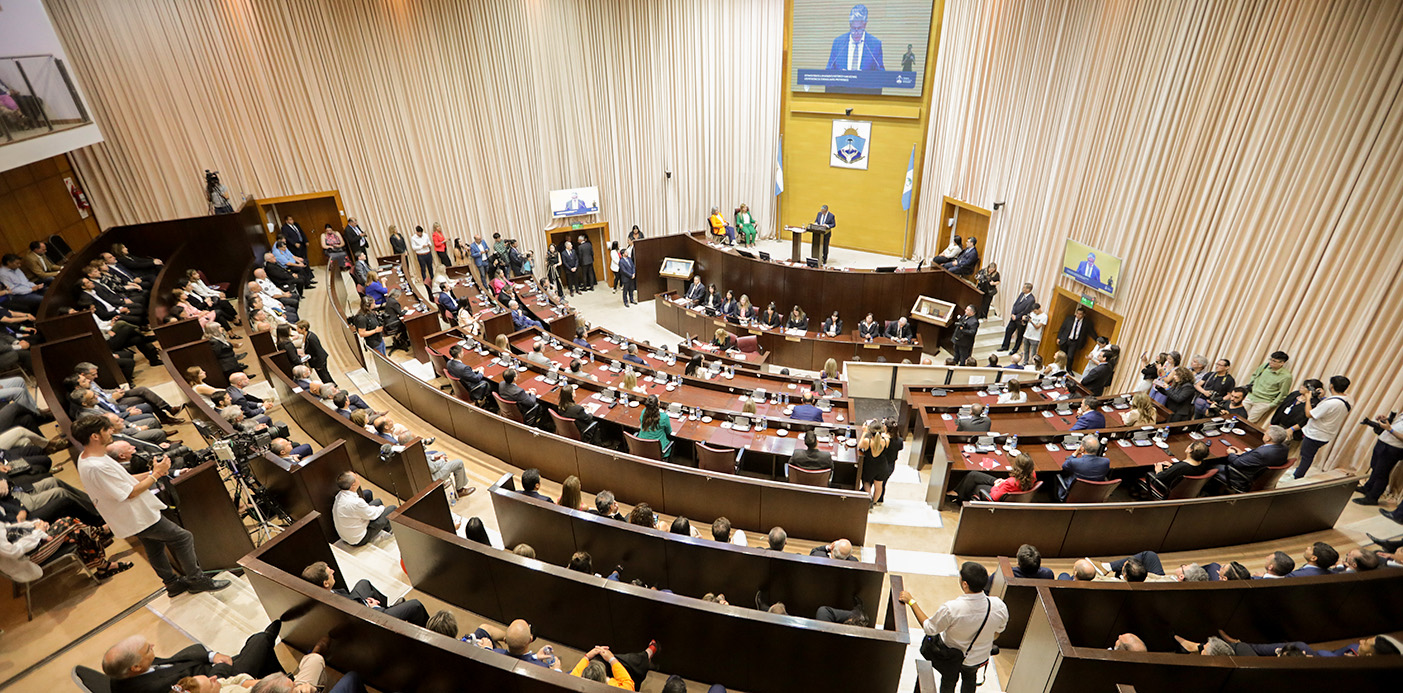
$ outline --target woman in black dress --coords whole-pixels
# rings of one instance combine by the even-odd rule
[[[869,508],[873,507],[882,493],[885,479],[889,477],[891,472],[887,467],[888,461],[891,457],[889,450],[892,446],[891,438],[886,429],[885,423],[881,421],[867,421],[864,426],[858,446],[858,452],[863,457],[861,479],[863,490],[870,494]]]
[[[1001,278],[996,263],[992,262],[977,273],[975,278],[976,286],[984,295],[976,316],[982,320],[986,319],[994,297],[997,293]]]
[[[1171,464],[1167,461],[1156,463],[1152,472],[1147,475],[1139,490],[1142,497],[1147,496],[1152,492],[1163,498],[1186,476],[1197,476],[1207,471],[1203,463],[1209,455],[1209,448],[1201,441],[1195,441],[1188,448],[1186,459],[1180,460]]]

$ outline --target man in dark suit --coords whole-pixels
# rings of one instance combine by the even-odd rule
[[[537,405],[536,392],[526,390],[515,384],[517,374],[516,370],[507,370],[502,375],[502,383],[498,389],[498,393],[503,399],[517,403],[524,413]]]
[[[279,237],[285,241],[289,250],[305,260],[307,256],[307,239],[306,235],[290,214],[284,220],[279,232]]]
[[[850,31],[835,38],[831,47],[829,60],[826,64],[826,70],[865,71],[885,71],[881,42],[865,31],[868,18],[868,11],[865,5],[859,4],[851,8],[849,20]]]
[[[820,232],[819,239],[821,247],[821,261],[826,264],[828,260],[829,248],[829,244],[831,239],[832,229],[836,227],[836,216],[830,212],[828,205],[823,205],[817,214],[815,220],[815,224],[827,227],[827,231]]]
[[[335,570],[322,560],[311,564],[301,573],[301,577],[311,583],[326,588],[334,594],[354,600],[377,611],[422,627],[428,623],[428,612],[418,600],[413,599],[401,601],[392,606],[388,606],[390,600],[367,580],[361,580],[349,591],[336,587]]]
[[[694,275],[686,293],[685,297],[695,303],[704,300],[707,295],[707,288],[702,282],[699,275]]]
[[[889,325],[886,332],[886,336],[894,340],[906,342],[914,340],[915,336],[915,330],[914,326],[908,322],[907,318],[903,316]]]
[[[1088,341],[1095,339],[1097,335],[1093,326],[1087,318],[1086,309],[1082,306],[1078,306],[1072,315],[1066,318],[1059,329],[1057,336],[1057,348],[1065,353],[1069,370],[1078,355]]]
[[[1339,555],[1336,549],[1324,542],[1315,542],[1304,551],[1305,564],[1285,576],[1289,577],[1308,577],[1332,574],[1331,568],[1339,561]]]
[[[1078,416],[1070,430],[1074,431],[1081,430],[1094,430],[1106,428],[1106,421],[1104,415],[1097,408],[1097,401],[1092,397],[1085,397],[1077,411]]]
[[[618,277],[622,286],[624,307],[637,303],[636,290],[636,265],[632,255],[632,247],[622,249],[620,253]]]
[[[975,309],[973,305],[968,305],[965,310],[964,315],[956,319],[954,324],[953,345],[953,354],[956,365],[963,365],[966,359],[971,357],[974,343],[979,327],[979,321],[975,314]]]
[[[1235,490],[1246,491],[1252,483],[1266,468],[1281,466],[1287,462],[1288,454],[1286,443],[1288,436],[1286,429],[1280,426],[1272,425],[1267,428],[1264,434],[1264,444],[1249,451],[1244,451],[1234,446],[1227,447],[1227,462],[1218,466],[1218,478]]]
[[[582,290],[580,283],[580,273],[581,265],[580,258],[572,243],[566,241],[560,255],[562,266],[566,272],[565,283],[572,295]]]
[[[125,300],[111,294],[87,277],[81,277],[78,283],[78,292],[75,299],[77,307],[81,310],[91,307],[99,318],[106,320],[112,320],[119,317],[129,316],[135,319],[140,319],[134,313],[133,309],[127,305]]]
[[[463,348],[458,345],[453,345],[450,349],[450,358],[445,365],[445,370],[468,386],[474,385],[482,381],[485,377],[481,369],[474,369],[462,360]]]
[[[520,330],[532,327],[539,328],[543,327],[540,321],[534,319],[523,310],[515,300],[509,302],[508,307],[510,311],[515,329]]]
[[[1110,460],[1102,455],[1102,444],[1093,433],[1082,437],[1079,445],[1073,456],[1068,457],[1062,464],[1062,471],[1057,480],[1056,496],[1059,501],[1064,501],[1073,482],[1078,478],[1090,481],[1104,481],[1110,469]]]
[[[944,269],[958,276],[967,276],[973,273],[979,262],[979,254],[977,248],[977,238],[971,235],[966,241],[965,248],[956,259],[941,265]]]
[[[360,227],[356,219],[350,218],[344,230],[343,235],[347,250],[351,258],[357,257],[359,253],[368,251],[369,247],[369,242],[368,237]]]
[[[999,352],[1017,352],[1022,344],[1023,336],[1028,320],[1036,301],[1031,283],[1025,283],[1020,294],[1016,297],[1010,311],[1010,316]]]
[[[1016,554],[1016,564],[1012,570],[1014,577],[1029,579],[1054,579],[1053,570],[1041,566],[1041,559],[1040,552],[1033,546],[1029,544],[1022,544]]]
[[[265,276],[279,288],[298,296],[309,286],[303,279],[278,263],[272,253],[266,253],[262,267]]]
[[[637,345],[630,343],[627,347],[627,352],[621,359],[621,360],[645,366],[647,365],[646,361],[639,355]]]
[[[584,290],[593,290],[597,282],[594,266],[594,255],[592,245],[586,236],[579,235],[577,251],[579,257],[581,276],[581,285]]]
[[[296,328],[303,338],[303,346],[302,351],[307,358],[306,365],[315,371],[324,383],[335,383],[328,368],[328,353],[320,341],[320,337],[310,330],[310,324],[304,320],[299,320],[296,324]]]
[[[818,442],[816,434],[811,430],[804,434],[805,449],[797,449],[793,452],[789,461],[789,465],[799,468],[816,471],[832,469],[833,464],[830,452],[818,450]]]
[[[809,556],[829,558],[837,560],[859,561],[860,559],[853,554],[853,548],[851,542],[846,539],[839,539],[828,544],[816,547],[810,551]]]
[[[985,405],[981,403],[976,403],[971,406],[971,416],[960,418],[957,422],[957,431],[980,432],[987,432],[991,430],[991,420],[985,414]]]
[[[1113,369],[1107,361],[1105,351],[1097,352],[1092,364],[1085,373],[1081,381],[1082,385],[1094,395],[1099,396],[1103,394],[1105,389],[1110,385],[1113,375]]]
[[[110,648],[103,657],[102,670],[111,679],[112,693],[169,693],[174,683],[187,676],[201,676],[229,677],[243,673],[258,678],[281,671],[274,649],[274,644],[281,627],[281,621],[275,620],[264,630],[249,637],[240,653],[232,657],[214,652],[199,644],[192,645],[169,657],[156,657],[153,644],[140,635],[129,637]]]

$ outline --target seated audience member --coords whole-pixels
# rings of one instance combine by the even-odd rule
[[[142,635],[128,637],[109,648],[103,656],[102,671],[110,680],[112,693],[171,693],[171,687],[185,677],[201,675],[223,677],[245,674],[260,678],[281,671],[274,648],[281,626],[281,620],[273,620],[267,628],[249,637],[239,654],[231,656],[212,651],[199,644],[191,645],[169,657],[157,657],[153,645]]]
[[[425,457],[433,479],[439,481],[451,479],[457,499],[473,494],[477,487],[469,485],[463,461],[449,458],[441,451],[425,449]],[[420,438],[412,433],[405,433],[398,436],[398,445],[392,447],[397,452],[404,450]],[[432,439],[425,439],[425,447],[432,442]]]
[[[1254,577],[1258,579],[1278,579],[1290,576],[1295,571],[1295,560],[1283,551],[1276,551],[1266,557],[1263,574]]]
[[[776,526],[771,529],[767,534],[767,544],[769,549],[775,551],[784,551],[787,541],[787,533],[783,528]]]
[[[468,365],[463,359],[465,351],[461,346],[455,344],[449,349],[450,358],[445,364],[445,370],[469,387],[476,385],[485,379],[484,369],[480,368],[474,368]]]
[[[914,325],[910,324],[904,315],[888,326],[886,332],[887,337],[896,341],[907,342],[914,340],[915,336],[915,329]]]
[[[390,616],[424,627],[428,620],[428,614],[424,606],[417,600],[401,600],[391,606],[387,597],[377,589],[367,580],[362,579],[349,591],[336,587],[335,570],[322,560],[311,564],[301,573],[301,577],[308,582],[323,587],[340,596],[352,599],[366,606]]]
[[[737,348],[737,338],[722,328],[718,328],[715,333],[710,345],[725,350],[732,350]]]
[[[287,469],[305,464],[304,459],[313,453],[311,446],[307,444],[295,445],[285,438],[278,437],[272,440],[269,447],[270,451],[288,465]]]
[[[871,313],[868,313],[858,325],[859,336],[865,340],[870,341],[881,334],[883,329],[882,324],[876,321]]]
[[[1082,401],[1077,411],[1077,418],[1070,430],[1074,431],[1081,430],[1098,430],[1106,427],[1106,421],[1104,415],[1097,408],[1097,400],[1093,397],[1086,397]]]
[[[1104,446],[1093,433],[1082,437],[1078,447],[1074,454],[1065,459],[1061,466],[1062,471],[1059,476],[1056,488],[1057,501],[1064,501],[1071,486],[1077,478],[1092,481],[1104,481],[1109,471],[1110,465],[1109,459],[1101,455]]]
[[[1236,416],[1244,420],[1248,418],[1246,403],[1246,398],[1249,393],[1247,388],[1239,386],[1231,389],[1221,398],[1213,400],[1205,414],[1211,416],[1219,416],[1223,415]]]
[[[359,476],[347,470],[337,478],[337,485],[340,490],[335,497],[332,509],[335,527],[340,538],[351,546],[361,546],[370,542],[380,531],[392,532],[388,516],[398,506],[385,506],[381,500],[373,498],[369,489],[362,488]]]
[[[964,247],[963,240],[959,235],[953,235],[950,244],[945,247],[945,249],[931,260],[932,266],[937,266],[954,260],[958,258]]]
[[[639,355],[637,345],[630,343],[627,348],[627,353],[622,357],[622,361],[626,361],[641,365],[647,365],[645,360]]]
[[[571,675],[598,682],[605,683],[613,687],[634,690],[640,689],[646,676],[653,668],[652,658],[659,648],[655,639],[641,652],[615,656],[608,646],[597,646],[586,653],[572,671]]]
[[[1000,501],[1009,493],[1021,493],[1032,490],[1036,483],[1033,460],[1025,453],[1020,451],[1010,455],[1012,468],[1010,476],[1001,478],[979,471],[969,471],[964,474],[956,488],[946,493],[961,504],[973,500],[983,500]]]
[[[482,624],[471,634],[464,636],[463,640],[483,648],[518,659],[525,662],[560,671],[561,667],[550,646],[545,647],[535,654],[528,649],[535,640],[530,624],[526,620],[518,619],[511,622],[506,630],[486,623]]]
[[[1323,542],[1315,542],[1306,549],[1303,557],[1306,564],[1289,573],[1286,577],[1307,577],[1331,574],[1333,568],[1339,560],[1339,555],[1336,549]]]
[[[523,310],[517,301],[511,300],[507,306],[512,318],[515,331],[531,328],[543,329],[543,326],[541,322],[533,318]]]
[[[1021,404],[1027,402],[1027,393],[1023,391],[1020,382],[1016,380],[1012,380],[1007,383],[1007,390],[999,395],[997,402],[999,404]]]
[[[594,503],[594,508],[588,511],[602,517],[607,517],[619,521],[628,521],[619,511],[618,504],[614,494],[610,491],[604,490],[596,495]]]
[[[552,362],[543,352],[544,342],[536,342],[532,347],[532,351],[527,355],[526,360],[544,367],[549,368]]]
[[[1010,362],[1003,368],[1017,370],[1025,370],[1025,367],[1022,362],[1022,355],[1018,353],[1013,353],[1008,356]]]
[[[1324,657],[1398,655],[1403,649],[1403,643],[1396,637],[1387,634],[1364,638],[1356,642],[1334,649],[1316,649],[1302,641],[1270,643],[1245,643],[1219,630],[1219,637],[1211,636],[1202,644],[1175,635],[1175,640],[1184,653],[1207,655],[1249,657],[1253,656],[1272,657],[1300,656],[1309,657]]]
[[[640,418],[640,427],[636,437],[647,440],[657,440],[660,445],[663,459],[670,457],[672,445],[672,428],[669,416],[666,411],[661,411],[657,395],[649,395],[644,403],[643,412]]]
[[[1286,444],[1288,434],[1285,428],[1273,425],[1267,427],[1264,436],[1264,444],[1248,451],[1244,451],[1234,446],[1228,446],[1226,462],[1217,466],[1219,472],[1218,477],[1233,490],[1246,492],[1267,467],[1276,467],[1286,464],[1288,453]]]
[[[686,293],[684,297],[693,302],[702,301],[707,295],[707,289],[701,280],[700,275],[694,275]]]
[[[1142,482],[1143,486],[1137,490],[1138,495],[1147,496],[1151,491],[1163,498],[1186,476],[1199,476],[1207,471],[1204,464],[1210,453],[1208,446],[1203,441],[1195,441],[1189,445],[1186,458],[1172,462],[1166,461],[1156,462],[1153,467],[1153,471],[1148,474]]]
[[[550,503],[555,502],[551,499],[538,491],[541,479],[540,473],[538,469],[533,468],[523,471],[521,478],[522,485],[521,494]]]
[[[829,558],[837,560],[859,561],[860,560],[857,556],[853,555],[853,547],[850,541],[846,539],[839,539],[835,541],[816,547],[809,552],[810,556]]]
[[[579,478],[575,475],[571,475],[562,483],[562,493],[556,505],[573,510],[579,510],[583,511],[587,510],[583,501],[581,494],[581,483]]]
[[[1111,649],[1114,651],[1135,652],[1149,652],[1142,639],[1131,633],[1122,633],[1117,639]]]
[[[973,273],[975,268],[979,263],[979,254],[977,248],[977,238],[971,236],[966,239],[965,247],[955,259],[941,264],[942,268],[958,276],[967,276]]]
[[[1022,544],[1016,554],[1016,563],[1012,569],[1014,577],[1040,579],[1053,579],[1054,575],[1051,569],[1041,566],[1041,557],[1039,551],[1033,546],[1029,544]]]
[[[492,542],[484,524],[479,517],[474,516],[468,519],[464,528],[464,537],[470,540],[488,546],[493,546]]]
[[[501,374],[502,382],[498,388],[498,394],[505,400],[515,402],[524,414],[529,410],[536,406],[537,402],[535,388],[523,389],[515,383],[517,371],[508,369]]]
[[[785,322],[785,329],[807,331],[809,322],[808,317],[800,307],[795,305]]]
[[[835,337],[843,333],[843,322],[839,316],[839,312],[835,310],[830,317],[824,320],[821,326],[821,334],[830,337]]]
[[[586,337],[587,333],[584,326],[577,326],[575,338],[572,341],[573,344],[587,349],[591,348],[589,341]]]
[[[1137,392],[1131,397],[1130,408],[1120,414],[1123,426],[1154,426],[1158,421],[1157,411],[1153,401],[1147,392]]]
[[[726,517],[719,517],[712,523],[712,538],[716,541],[741,546],[748,546],[747,538],[744,532],[733,528],[731,523]]]
[[[700,538],[700,533],[690,522],[685,516],[679,516],[665,529],[670,533],[682,536],[687,536],[693,538]],[[659,518],[659,529],[663,529],[663,521]]]
[[[821,423],[824,421],[823,415],[823,411],[814,404],[814,396],[812,392],[805,392],[802,396],[802,400],[800,404],[795,406],[789,418],[800,421],[809,421]]]
[[[100,399],[106,402],[112,402],[123,407],[136,408],[145,413],[157,416],[163,424],[185,424],[185,420],[177,416],[185,405],[172,406],[153,391],[144,386],[132,387],[124,384],[112,390],[103,389],[98,383],[99,368],[91,362],[81,362],[74,367],[74,373],[81,375],[88,388],[98,394]]]
[[[563,385],[559,391],[559,401],[557,406],[560,416],[573,420],[578,428],[583,434],[585,441],[593,443],[598,434],[591,430],[586,431],[587,427],[594,421],[594,417],[580,404],[576,400],[577,387],[570,385]]]
[[[43,574],[43,567],[67,553],[74,553],[100,582],[133,567],[134,563],[110,561],[105,548],[110,543],[111,532],[99,526],[92,526],[72,517],[63,517],[52,523],[39,519],[15,520],[18,514],[13,514],[0,500],[0,572],[18,584],[39,579]],[[7,483],[0,478],[0,489]]]
[[[1104,564],[1111,578],[1121,578],[1128,582],[1168,582],[1172,581],[1187,582],[1205,582],[1211,580],[1211,574],[1208,569],[1196,563],[1182,564],[1171,574],[1166,574],[1161,559],[1155,551],[1142,551],[1132,556]],[[1218,564],[1212,564],[1215,569]]]
[[[826,451],[818,450],[818,438],[813,430],[805,432],[803,440],[805,444],[804,449],[796,449],[792,454],[788,464],[799,468],[818,471],[832,469],[833,464],[831,453]]]
[[[1110,384],[1114,374],[1111,366],[1107,361],[1107,355],[1105,351],[1099,351],[1093,355],[1091,364],[1083,375],[1081,383],[1092,395],[1100,397]]]
[[[980,432],[987,432],[991,430],[992,421],[985,414],[985,405],[981,403],[975,403],[971,405],[970,416],[959,418],[957,422],[957,431]]]
[[[1372,571],[1384,566],[1385,562],[1378,553],[1371,551],[1365,551],[1355,547],[1346,553],[1341,565],[1332,569],[1332,573],[1355,573]]]
[[[783,314],[778,311],[774,302],[770,302],[760,316],[759,321],[763,326],[771,328],[781,327],[784,323],[785,319]]]
[[[56,276],[63,265],[51,262],[47,256],[47,244],[43,241],[34,241],[29,244],[30,252],[22,258],[23,270],[26,276],[36,282],[49,282]]]

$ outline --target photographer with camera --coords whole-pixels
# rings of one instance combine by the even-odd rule
[[[1330,442],[1339,434],[1353,404],[1344,394],[1351,382],[1346,376],[1336,375],[1329,379],[1328,394],[1323,394],[1318,391],[1312,392],[1305,387],[1300,389],[1306,421],[1302,429],[1303,438],[1300,450],[1299,462],[1293,477],[1298,480],[1304,477],[1312,465],[1319,450]],[[1311,395],[1321,397],[1318,405],[1311,402]]]
[[[163,457],[154,459],[150,472],[132,475],[107,453],[107,447],[112,441],[113,424],[102,416],[84,415],[73,424],[70,434],[84,445],[77,464],[80,478],[102,518],[117,538],[137,537],[143,545],[153,568],[172,597],[188,591],[193,593],[219,590],[229,586],[228,580],[211,580],[199,567],[191,533],[160,514],[163,505],[150,491],[170,470],[170,461]],[[167,555],[167,549],[175,556],[181,572],[175,572]]]
[[[1386,416],[1381,414],[1372,419],[1366,418],[1358,422],[1372,429],[1378,437],[1372,452],[1369,478],[1357,489],[1364,497],[1353,499],[1353,503],[1369,506],[1378,505],[1379,499],[1386,490],[1391,473],[1400,460],[1403,460],[1403,417],[1399,417],[1397,412],[1391,412]],[[1380,511],[1386,516],[1397,521],[1403,522],[1403,514],[1396,510],[1391,513]]]

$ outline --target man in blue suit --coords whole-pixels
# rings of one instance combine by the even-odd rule
[[[841,35],[833,41],[829,59],[826,66],[826,70],[885,71],[881,42],[866,32],[868,10],[862,3],[853,7],[849,15],[850,32]]]
[[[1094,253],[1089,253],[1086,260],[1080,263],[1077,270],[1079,274],[1086,278],[1094,285],[1101,285],[1099,268],[1096,265],[1096,258]]]
[[[1288,437],[1287,429],[1274,425],[1268,427],[1264,434],[1265,444],[1248,451],[1244,451],[1233,446],[1227,448],[1227,462],[1218,466],[1218,478],[1235,490],[1246,491],[1265,468],[1280,466],[1286,463],[1288,458],[1288,450],[1285,444]]]
[[[469,250],[472,260],[478,271],[482,281],[487,281],[487,274],[490,261],[491,248],[483,239],[480,234],[474,234],[474,240],[469,246]]]
[[[1306,564],[1289,573],[1286,577],[1306,577],[1326,575],[1332,574],[1331,569],[1339,560],[1339,555],[1336,549],[1323,542],[1315,542],[1303,553]]]
[[[1077,412],[1078,416],[1070,430],[1074,431],[1083,430],[1098,430],[1106,427],[1106,421],[1104,416],[1097,408],[1097,403],[1094,397],[1085,397],[1082,402]]]
[[[1091,481],[1105,481],[1111,465],[1109,459],[1101,455],[1102,444],[1093,433],[1082,437],[1076,453],[1064,461],[1056,490],[1056,496],[1059,501],[1064,501],[1073,482],[1079,478]]]
[[[292,216],[287,215],[279,233],[280,238],[286,241],[288,249],[301,258],[305,260],[308,252],[306,246],[307,239],[306,235],[295,221]]]
[[[508,307],[516,330],[521,330],[529,328],[543,328],[542,323],[532,318],[522,310],[516,301],[511,301]]]
[[[803,394],[802,403],[794,407],[790,418],[794,420],[809,421],[823,423],[823,411],[814,405],[814,397],[811,391]]]
[[[972,273],[979,262],[979,255],[977,249],[977,238],[971,235],[966,242],[965,248],[956,259],[941,265],[944,269],[958,276],[967,276]]]

